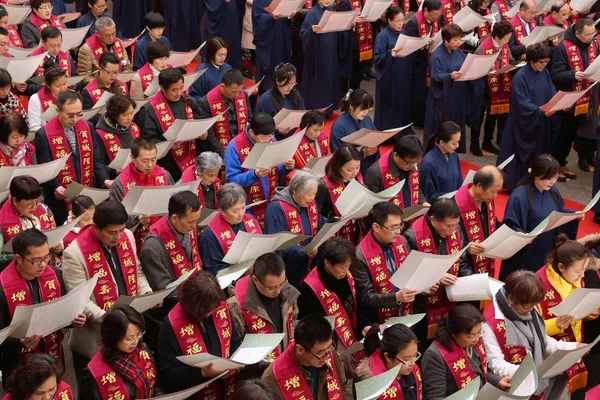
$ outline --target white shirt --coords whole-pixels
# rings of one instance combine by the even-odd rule
[[[29,126],[29,131],[37,131],[47,123],[42,118],[43,110],[42,112],[41,102],[38,93],[35,93],[29,100],[28,106]]]

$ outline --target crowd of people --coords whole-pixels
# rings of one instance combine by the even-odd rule
[[[45,57],[28,82],[14,82],[9,70],[0,67],[0,167],[22,168],[67,158],[57,176],[41,182],[32,174],[14,174],[0,209],[0,330],[12,326],[16,308],[57,300],[92,279],[97,279],[86,307],[64,328],[45,336],[8,337],[0,345],[0,367],[7,400],[67,399],[102,400],[146,399],[206,384],[191,399],[356,399],[355,384],[398,367],[398,374],[380,399],[442,400],[478,379],[503,391],[511,390],[511,379],[528,354],[538,366],[555,351],[579,349],[600,335],[599,308],[584,319],[556,315],[550,310],[578,288],[600,288],[600,236],[576,237],[582,217],[537,235],[512,257],[501,261],[487,256],[483,241],[504,225],[519,233],[529,233],[554,211],[571,213],[555,184],[578,177],[566,164],[572,146],[578,155],[578,168],[595,174],[593,194],[600,190],[600,167],[597,163],[598,89],[596,85],[570,108],[555,113],[540,109],[559,91],[585,90],[593,84],[583,73],[599,53],[593,10],[576,10],[562,0],[541,11],[534,0],[413,1],[393,2],[378,21],[368,22],[360,14],[350,30],[320,33],[323,13],[361,10],[365,0],[308,1],[293,15],[274,15],[269,1],[114,0],[110,17],[105,0],[78,1],[74,7],[82,14],[65,26],[62,15],[70,11],[62,0],[29,0],[30,13],[19,26],[7,24],[15,6],[0,6],[0,57],[10,57],[16,47]],[[531,399],[559,400],[566,390],[572,399],[600,399],[600,350],[594,348],[559,377],[540,379]],[[239,232],[257,235],[286,232],[306,236],[306,240],[273,252],[260,250],[246,273],[226,286],[217,278],[241,266],[225,261]],[[248,334],[283,333],[283,340],[259,363],[223,371],[212,363],[197,368],[184,363],[179,357],[203,353],[229,359]],[[391,280],[411,252],[458,256],[440,280],[424,291],[395,286]],[[345,218],[337,201],[353,180],[376,194],[404,182],[397,195],[372,205],[366,217],[344,219],[334,236],[306,249],[325,225]],[[165,200],[165,215],[140,215],[127,210],[123,202],[132,187],[164,187],[197,182],[197,191],[179,190]],[[486,302],[451,302],[446,291],[461,278],[476,274],[498,277],[504,285]],[[272,168],[247,169],[245,163],[255,144],[273,143],[302,134],[292,158]],[[168,142],[164,135],[176,120],[212,119],[217,121],[194,140]],[[489,76],[462,82],[460,69],[468,53],[499,56]],[[343,139],[361,129],[386,130],[414,124],[376,147],[350,145]],[[476,156],[498,154],[497,165],[515,155],[505,167],[485,165],[464,185],[459,154],[468,150]],[[118,301],[121,296],[137,297],[169,288],[176,281],[178,288],[144,313]],[[522,40],[539,25],[554,25],[566,29],[559,37],[525,47]],[[194,51],[205,41],[199,66],[174,67],[168,62],[173,51]],[[464,6],[486,19],[472,32],[464,32],[452,19]],[[396,47],[399,35],[430,39],[426,47],[404,57]],[[65,29],[89,27],[81,47],[61,50]],[[283,109],[303,111],[298,127],[280,127],[274,117]],[[105,191],[106,200],[96,202],[85,194],[69,196],[67,190],[73,183]],[[50,244],[44,232],[73,222],[60,244]],[[425,317],[413,326],[387,322],[392,318],[423,313]],[[130,162],[122,168],[110,167],[121,149],[129,149]],[[494,199],[502,189],[511,192],[505,210],[498,210]],[[524,61],[524,67],[498,75],[495,70]],[[195,69],[204,72],[188,86],[184,76]],[[374,96],[360,86],[364,80],[375,80]],[[317,171],[312,159],[328,157],[324,171]],[[253,92],[245,89],[247,77],[261,83]],[[425,213],[415,218],[406,209],[422,205]],[[102,108],[97,104],[106,93],[111,95]],[[364,339],[361,351],[348,352]],[[204,225],[205,210],[215,211]],[[442,43],[432,48],[438,31]],[[68,78],[84,78],[72,86]]]

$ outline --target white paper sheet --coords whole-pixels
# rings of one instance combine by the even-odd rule
[[[84,195],[90,197],[94,202],[94,204],[98,205],[109,198],[109,189],[100,189],[88,187],[81,184],[77,182],[73,182],[65,189],[64,196],[69,200],[74,198],[80,195]]]
[[[140,296],[120,296],[113,306],[118,305],[128,305],[132,307],[140,313],[144,312],[151,309],[160,303],[173,292],[176,290],[177,286],[172,287],[168,288],[155,292],[148,293]]]
[[[207,226],[211,221],[220,211],[221,210],[215,209],[211,209],[203,208],[201,212],[201,215],[198,221],[198,226],[203,227]]]
[[[143,93],[145,97],[153,97],[160,89],[160,87],[158,81],[158,76],[156,75],[152,81],[148,86]]]
[[[528,64],[525,63],[527,62],[521,62],[517,64],[516,65],[508,64],[503,67],[499,69],[489,73],[488,75],[496,75],[510,72],[520,68]]]
[[[23,323],[24,319],[19,320],[15,320],[13,319],[14,322],[11,321],[11,324],[5,328],[1,330],[0,331],[0,345],[18,328],[19,328],[22,323]]]
[[[28,6],[10,5],[13,4],[19,4],[11,2],[11,4],[2,4],[6,10],[8,14],[8,25],[18,25],[22,24],[31,12],[31,8]],[[25,0],[21,5],[26,3]]]
[[[580,12],[582,12],[590,10],[597,0],[572,0],[570,4],[571,8]]]
[[[395,286],[401,289],[406,289],[415,290],[419,293],[423,292],[428,289],[440,280],[443,276],[467,249],[468,245],[460,251],[452,255],[442,255],[422,253],[414,250],[410,252],[408,256],[402,265],[402,268],[398,269],[390,279],[390,282]]]
[[[596,80],[598,79],[593,79],[594,75],[600,72],[600,61],[597,57],[592,63],[588,65],[584,72],[584,75],[591,80],[597,81]]]
[[[66,28],[60,29],[62,34],[62,38],[61,49],[67,52],[72,49],[78,48],[81,44],[86,35],[89,30],[90,25],[79,28],[74,28],[70,29]]]
[[[301,9],[304,3],[304,0],[273,0],[268,7],[265,7],[265,11],[274,15],[279,15],[283,17],[288,17]]]
[[[175,142],[174,140],[166,140],[168,141],[164,141],[156,143],[157,153],[157,160],[159,160],[165,157],[168,153]]]
[[[288,232],[280,232],[276,234],[251,234],[241,231],[239,231],[230,247],[229,251],[223,258],[223,262],[230,264],[237,264],[241,262],[258,258],[260,255],[287,248],[291,246],[299,243],[309,237],[304,235],[298,235]]]
[[[385,141],[393,137],[409,127],[413,124],[411,123],[405,126],[381,131],[363,128],[341,139],[346,143],[358,146],[373,147],[377,147]]]
[[[405,57],[411,54],[427,45],[430,38],[427,36],[420,38],[413,37],[401,34],[399,35],[395,45],[394,50],[399,51],[399,57]]]
[[[401,181],[387,189],[378,193],[374,193],[356,180],[352,180],[346,187],[335,203],[336,207],[342,215],[347,215],[353,211],[360,203],[364,202],[363,206],[353,215],[353,219],[365,218],[375,204],[382,201],[388,201],[402,190],[405,180]]]
[[[549,309],[550,312],[557,316],[564,316],[569,315],[573,316],[575,321],[583,319],[593,312],[600,308],[600,289],[582,288],[577,288],[558,305]]]
[[[540,109],[543,111],[552,111],[550,110],[559,111],[569,108],[583,96],[584,96],[587,91],[592,89],[592,87],[598,82],[595,82],[586,89],[578,91],[569,92],[559,91],[552,97],[549,102],[541,106]]]
[[[473,182],[474,177],[476,173],[476,171],[470,169],[467,174],[463,181],[463,183],[461,187],[469,184]],[[438,197],[441,198],[450,198],[454,197],[458,190],[457,190],[445,194]]]
[[[319,178],[325,176],[325,170],[326,166],[329,161],[333,156],[333,154],[321,157],[314,157],[309,160],[306,164],[305,168],[309,169]]]
[[[149,100],[150,99],[133,99],[136,104],[134,115],[138,113],[141,109]]]
[[[475,377],[477,378],[470,382],[467,386],[460,390],[454,393],[450,396],[445,398],[444,400],[475,400],[476,397],[479,390],[480,384],[480,377]]]
[[[124,39],[122,40],[123,46],[125,49],[127,48],[138,41],[138,40],[142,35],[145,31],[145,29],[143,29],[141,33],[138,35],[132,38],[128,39]]]
[[[220,286],[222,289],[226,289],[232,282],[236,281],[240,278],[254,265],[255,259],[251,259],[234,265],[228,268],[223,269],[218,272],[216,276]]]
[[[386,395],[382,396],[394,381],[399,373],[401,365],[399,365],[383,373],[364,380],[360,381],[355,384],[356,396],[357,399],[366,400],[371,400],[388,397]]]
[[[196,393],[225,376],[227,372],[224,373],[208,381],[194,387],[177,392],[160,396],[154,397],[151,399],[156,400],[185,400],[191,397]],[[140,399],[143,400],[150,400],[148,399]]]
[[[205,44],[207,42],[203,42],[199,48],[186,52],[181,52],[171,51],[167,63],[175,67],[182,67],[190,64]]]
[[[426,214],[430,207],[417,204],[416,204],[403,209],[402,220],[402,221],[406,222],[407,221],[413,220],[421,216]]]
[[[488,382],[484,385],[478,393],[476,399],[479,400],[528,400],[530,396],[522,396],[512,395],[507,392],[495,387]]]
[[[84,110],[83,113],[82,119],[87,120],[89,120],[98,114],[101,114],[105,112],[105,107],[101,107],[99,108],[95,108],[88,110]]]
[[[109,163],[108,167],[115,170],[124,170],[131,161],[131,153],[130,149],[126,149],[120,148],[118,151],[114,159]]]
[[[551,230],[559,227],[574,220],[579,218],[587,212],[597,203],[600,198],[600,192],[598,192],[590,201],[583,210],[572,213],[560,212],[554,211],[535,228],[532,233],[540,234]]]
[[[474,11],[469,7],[464,7],[454,15],[453,19],[453,23],[459,25],[464,33],[472,30],[483,23],[488,21],[479,14]]]
[[[455,284],[450,286],[446,286],[446,293],[449,299],[454,302],[469,301],[490,300],[495,293],[494,290],[495,285],[491,281],[487,273],[483,274],[476,274],[458,278]]]
[[[508,225],[504,224],[491,235],[479,244],[486,250],[481,255],[485,257],[496,259],[505,260],[511,257],[532,241],[537,235],[533,234],[529,234],[513,231]]]
[[[326,10],[323,15],[318,25],[321,29],[316,34],[322,34],[326,33],[346,31],[352,28],[358,15],[360,10],[349,11],[339,12],[334,12]]]
[[[189,120],[185,119],[176,119],[175,121],[163,135],[164,138],[170,140],[175,140],[179,142],[185,142],[197,139],[199,137],[210,129],[224,113],[209,118]]]
[[[58,112],[55,105],[52,105],[48,107],[48,108],[42,115],[42,120],[47,122],[51,120],[58,115]]]
[[[477,55],[469,53],[459,71],[462,76],[455,81],[468,81],[475,80],[487,75],[497,59],[498,58],[498,54],[486,55]]]
[[[52,301],[28,306],[17,306],[13,316],[13,320],[17,321],[25,319],[15,331],[10,335],[19,339],[36,335],[40,335],[44,337],[54,332],[59,329],[69,326],[79,313],[82,313],[89,300],[97,281],[98,277],[96,275],[89,280],[83,283],[64,296]]]
[[[18,176],[29,175],[36,179],[41,184],[49,181],[55,178],[61,170],[69,158],[71,154],[66,155],[68,156],[47,163],[34,165],[23,167],[19,167],[7,166],[0,168],[0,190],[5,190],[9,189],[9,186],[12,179]]]
[[[99,99],[94,106],[94,109],[96,109],[104,107],[110,98],[114,96],[114,94],[106,90]]]
[[[595,346],[600,340],[600,336],[598,336],[592,343],[574,350],[558,350],[553,353],[545,360],[542,363],[537,370],[539,379],[548,379],[561,374],[564,372],[579,360]]]
[[[299,127],[301,120],[304,115],[309,110],[291,110],[286,108],[282,108],[274,117],[275,125],[278,129],[290,129]]]
[[[136,215],[163,215],[168,213],[168,202],[171,196],[177,192],[187,190],[195,192],[200,182],[199,180],[196,181],[169,186],[153,187],[134,186],[128,192],[122,202],[123,205],[129,214]]]
[[[565,33],[565,29],[554,25],[548,26],[536,26],[533,31],[522,40],[522,44],[525,46],[529,46],[537,43],[541,43],[551,38]]]
[[[498,169],[502,170],[514,160],[515,156],[515,154],[510,155],[507,159],[497,166],[498,168]]]
[[[132,72],[127,72],[119,73],[117,77],[117,79],[125,83],[130,82],[132,79],[137,73],[136,71]]]
[[[43,231],[47,238],[48,242],[48,246],[51,248],[61,244],[63,238],[76,226],[79,221],[83,216],[79,216],[72,221],[67,224],[62,225],[48,230]],[[13,253],[12,243],[14,238],[9,241],[2,246],[2,251],[9,253]]]
[[[76,20],[81,16],[81,12],[68,12],[58,15],[57,18],[59,19],[65,24]]]
[[[75,76],[73,76],[67,77],[67,86],[71,87],[76,85],[78,83],[85,79],[89,75],[82,75],[84,76],[77,75]]]
[[[388,327],[401,323],[405,325],[410,328],[415,325],[423,319],[426,315],[426,313],[419,313],[405,316],[393,317],[389,318],[385,321],[384,325]]]
[[[30,48],[26,49],[9,46],[8,53],[12,55],[13,57],[18,58],[25,58],[29,56],[32,52],[36,50],[35,48]]]
[[[529,352],[519,366],[517,370],[511,378],[511,387],[508,391],[510,394],[518,396],[532,396],[536,391],[538,384],[537,368],[532,356]]]
[[[319,247],[323,243],[327,240],[335,235],[348,221],[353,219],[358,211],[362,208],[364,201],[357,205],[354,211],[344,216],[337,221],[333,222],[328,222],[324,224],[314,237],[309,244],[301,250],[308,253]]]
[[[184,86],[183,88],[184,92],[188,90],[191,85],[201,76],[205,73],[207,69],[202,70],[191,73],[183,75],[184,81]]]
[[[250,86],[243,89],[248,97],[254,95],[257,90],[264,79],[264,75],[263,78],[258,82]]]
[[[47,55],[47,53],[42,53],[42,54],[25,58],[11,58],[0,56],[0,66],[8,70],[11,75],[13,83],[24,83],[31,77]]]
[[[392,4],[393,0],[367,0],[361,12],[361,16],[363,16],[367,22],[374,22],[381,18],[389,6]]]
[[[270,168],[283,164],[287,161],[292,159],[304,135],[305,130],[303,130],[279,142],[267,143],[255,143],[248,156],[242,164],[242,167],[249,169]]]

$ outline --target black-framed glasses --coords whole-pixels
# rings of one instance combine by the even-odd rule
[[[114,77],[118,76],[118,73],[120,72],[116,71],[112,72],[107,70],[104,68],[100,67],[101,71],[102,70],[108,74],[112,77]]]
[[[255,276],[257,280],[263,287],[266,291],[270,293],[274,293],[278,291],[283,289],[288,282],[288,281],[287,277],[284,282],[281,284],[275,287],[269,287],[264,284],[256,275],[252,275]]]
[[[333,345],[329,346],[329,347],[324,355],[320,357],[314,354],[312,351],[308,350],[307,351],[319,361],[321,361],[330,355],[333,351],[334,350]]]
[[[403,222],[399,224],[388,227],[382,224],[377,224],[380,226],[394,233],[400,233],[404,227],[405,226]]]
[[[40,258],[30,259],[23,257],[23,259],[27,261],[33,265],[33,266],[38,267],[42,265],[42,263],[46,263],[46,264],[50,261],[51,257],[51,254],[49,253],[45,256]]]
[[[395,356],[394,357],[395,359],[403,365],[408,366],[414,365],[420,358],[421,357],[421,353],[419,352],[417,352],[412,361],[407,361],[409,362],[400,359]]]

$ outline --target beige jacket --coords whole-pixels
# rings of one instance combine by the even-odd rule
[[[93,54],[91,49],[86,42],[80,48],[78,54],[78,73],[80,76],[89,75],[99,70],[99,66]],[[126,52],[124,52],[124,57],[123,59],[124,63],[122,66],[122,72],[132,72],[133,70],[132,65],[130,61]],[[89,76],[83,80],[83,81],[86,86],[93,77]]]
[[[100,347],[100,327],[105,311],[96,305],[95,297],[93,293],[84,310],[87,318],[85,325],[81,328],[73,330],[69,340],[69,345],[72,350],[87,358],[91,359]],[[63,252],[62,274],[67,291],[70,291],[91,278],[86,267],[85,260],[76,240]],[[152,290],[142,270],[139,260],[136,255],[138,286],[138,294],[142,295],[153,291]],[[130,230],[125,230],[133,247],[133,253],[137,254],[134,237]]]
[[[144,90],[142,88],[141,82],[139,74],[137,74],[137,73],[133,75],[130,85],[130,97],[135,100],[142,100],[146,98],[144,94]]]

